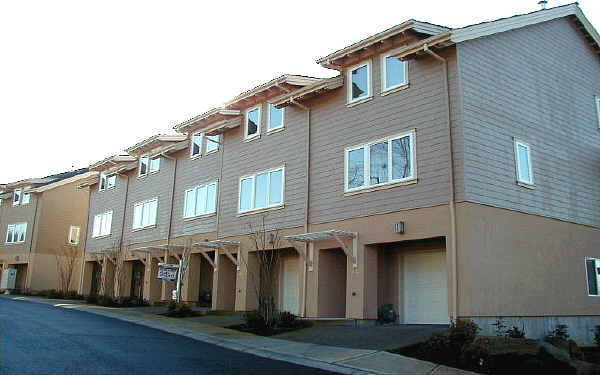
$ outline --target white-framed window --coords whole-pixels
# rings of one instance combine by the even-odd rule
[[[160,170],[161,158],[162,157],[158,156],[151,159],[150,158],[149,167],[149,172],[152,173],[158,172]]]
[[[99,191],[103,191],[106,189],[107,185],[107,177],[105,173],[100,173],[99,190]]]
[[[382,92],[385,92],[406,85],[408,82],[408,63],[390,54],[386,54],[381,56],[381,62]]]
[[[214,135],[210,136],[206,136],[206,146],[205,153],[209,153],[211,152],[218,151],[219,150],[220,140],[220,135]]]
[[[116,175],[112,175],[108,176],[104,173],[100,173],[99,191],[104,191],[104,190],[112,188],[116,186],[116,180],[117,176]]]
[[[383,185],[409,181],[416,179],[416,165],[415,132],[412,131],[395,136],[381,139],[364,144],[345,148],[345,192]]]
[[[6,243],[22,243],[25,241],[27,229],[27,223],[25,222],[23,223],[19,223],[8,225],[7,232]]]
[[[273,104],[269,103],[268,121],[267,130],[268,131],[279,129],[284,127],[285,108],[276,108]]]
[[[195,133],[191,135],[190,148],[190,157],[195,157],[199,155],[201,155],[202,150],[202,146],[204,135],[203,133]]]
[[[157,208],[158,204],[158,198],[154,198],[149,200],[144,201],[134,204],[133,219],[133,229],[139,229],[148,227],[156,225]]]
[[[253,108],[246,111],[245,122],[245,132],[244,139],[250,139],[256,137],[260,135],[261,113],[261,108],[262,107],[258,106]]]
[[[22,192],[21,205],[24,205],[30,203],[31,194],[29,193],[24,192],[23,194]]]
[[[530,145],[524,142],[514,138],[514,148],[516,168],[517,182],[521,184],[532,186],[534,185],[533,173],[532,169],[531,150]]]
[[[588,284],[588,296],[600,296],[600,259],[592,258],[585,258],[586,271]]]
[[[283,166],[278,168],[260,172],[255,174],[241,177],[239,185],[239,197],[238,212],[245,212],[283,205],[284,199],[285,173],[285,169]]]
[[[13,193],[13,206],[19,205],[21,201],[22,193],[22,189],[15,189]]]
[[[141,156],[139,159],[138,177],[146,176],[148,174],[149,166],[149,156]]]
[[[94,216],[92,236],[94,238],[98,237],[107,236],[111,234],[111,230],[112,222],[113,211],[108,211],[103,213]]]
[[[80,227],[78,226],[70,226],[69,231],[68,239],[68,243],[72,245],[76,245],[79,244],[80,231]]]
[[[600,95],[598,95],[596,96],[595,97],[596,110],[597,114],[598,126],[600,129]]]
[[[356,102],[368,98],[372,96],[371,79],[371,62],[367,61],[348,69],[348,103]]]
[[[186,190],[184,194],[184,218],[189,218],[214,213],[216,212],[217,188],[217,182],[212,182],[207,184],[197,186],[191,189]]]

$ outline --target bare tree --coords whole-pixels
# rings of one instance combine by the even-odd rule
[[[280,259],[280,252],[278,251],[280,243],[280,238],[278,230],[268,230],[265,221],[266,216],[262,216],[261,220],[258,224],[248,223],[249,232],[257,261],[258,272],[248,265],[248,261],[244,257],[240,257],[246,265],[246,269],[254,287],[258,303],[259,311],[268,327],[273,325],[276,317],[275,298],[275,291],[277,276],[277,271]]]
[[[126,265],[125,263],[127,252],[125,247],[118,243],[115,243],[113,247],[107,255],[111,257],[114,261],[114,289],[115,297],[120,296],[125,283],[127,278]]]
[[[62,246],[55,254],[58,275],[59,277],[59,288],[61,292],[66,294],[69,290],[73,276],[73,273],[76,265],[80,250],[78,246],[68,245],[68,244]]]
[[[184,277],[189,267],[191,257],[192,245],[192,239],[187,239],[182,250],[180,267],[178,271],[179,273],[180,285],[180,289],[177,295],[177,303],[181,303],[181,297],[182,291],[185,281]]]

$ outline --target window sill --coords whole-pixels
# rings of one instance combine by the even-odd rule
[[[111,236],[111,234],[108,234],[106,235],[97,236],[97,237],[92,236],[92,239],[102,239],[107,238]]]
[[[248,211],[240,212],[235,216],[240,217],[256,214],[272,211],[279,210],[285,208],[285,204],[280,204],[282,205],[275,206],[259,209]]]
[[[115,188],[115,186],[111,186],[113,187],[108,187],[104,189],[100,190],[99,188],[98,192],[105,192],[110,190],[114,190]]]
[[[272,129],[267,131],[266,134],[268,135],[280,132],[286,129],[284,128],[286,127],[282,126],[274,129]]]
[[[157,227],[156,223],[155,225],[151,225],[139,228],[136,228],[132,229],[132,232],[136,232],[145,230],[152,229]]]
[[[193,221],[198,219],[207,218],[211,217],[216,216],[216,212],[211,212],[213,213],[204,214],[191,217],[187,217],[183,218],[183,220],[184,222]]]
[[[393,93],[407,89],[410,87],[409,83],[407,83],[402,85],[394,87],[384,90],[381,92],[381,96],[385,96]]]
[[[160,172],[160,170],[155,170],[157,171],[151,171],[147,174],[150,175],[156,174]]]
[[[218,149],[213,149],[215,150],[211,150],[204,153],[206,154],[203,155],[207,156],[208,155],[217,153],[220,150]]]
[[[261,135],[259,134],[257,135],[255,135],[249,138],[246,138],[242,141],[245,142],[250,142],[255,140],[260,139]]]
[[[400,186],[412,185],[418,183],[417,177],[412,179],[398,182],[394,182],[375,186],[362,188],[348,191],[344,192],[344,196],[350,196],[358,194],[376,191],[380,190],[384,190]]]
[[[22,245],[26,242],[24,241],[22,242],[5,242],[5,245],[9,246],[12,245]]]
[[[350,108],[355,106],[372,100],[373,98],[372,94],[371,96],[366,97],[361,99],[350,102],[349,101],[346,105],[347,108]]]
[[[146,175],[139,175],[138,174],[137,179],[140,180],[144,179],[148,177],[148,174],[144,174]]]
[[[534,190],[536,188],[535,184],[531,184],[519,181],[517,181],[517,185],[518,185],[525,188]]]

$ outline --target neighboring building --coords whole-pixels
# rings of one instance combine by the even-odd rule
[[[174,127],[184,136],[155,136],[127,150],[130,155],[108,159],[91,167],[106,174],[93,182],[83,293],[98,288],[91,275],[111,271],[97,264],[115,264],[107,251],[117,246],[128,250],[127,294],[140,294],[151,300],[168,298],[173,285],[154,281],[158,261],[174,262],[184,244],[193,244],[194,252],[183,290],[184,300],[198,301],[204,290],[212,290],[212,308],[246,310],[257,307],[252,275],[256,273],[256,254],[249,225],[258,226],[264,218],[271,239],[281,236],[277,307],[308,317],[341,317],[376,320],[378,306],[392,303],[402,323],[446,323],[452,318],[472,318],[488,333],[498,316],[526,330],[529,336],[542,336],[560,322],[568,324],[573,336],[584,343],[592,340],[591,327],[600,324],[600,180],[597,163],[600,153],[600,37],[575,4],[456,29],[410,20],[317,60],[320,65],[343,73],[327,80],[285,75],[233,98],[221,108],[214,109]],[[118,176],[114,190],[100,188],[108,176]],[[160,164],[160,172],[151,173],[152,163]],[[110,211],[114,217],[105,221],[101,215]]]
[[[89,192],[77,189],[78,182],[83,179],[92,177],[96,174],[85,169],[81,169],[40,178],[28,179],[0,186],[0,264],[3,270],[10,268],[17,269],[17,280],[16,287],[19,291],[58,289],[60,284],[57,266],[57,257],[77,253],[79,259],[84,247],[87,209]],[[77,290],[80,268],[76,266],[71,284],[71,290]],[[66,251],[65,247],[73,248],[77,251]]]

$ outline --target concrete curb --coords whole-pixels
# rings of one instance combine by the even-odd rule
[[[54,307],[73,309],[144,326],[173,334],[175,334],[228,349],[271,359],[348,375],[384,375],[401,373],[408,375],[433,375],[437,374],[452,375],[477,375],[473,373],[382,351],[372,350],[363,350],[303,343],[280,339],[266,338],[249,334],[245,334],[219,327],[211,327],[210,330],[215,332],[219,335],[201,331],[201,327],[184,327],[164,320],[170,318],[161,318],[147,314],[101,307],[88,305],[80,301],[40,299],[28,297],[13,297],[9,299],[50,305]],[[314,356],[329,352],[336,353],[338,358],[326,360]]]

